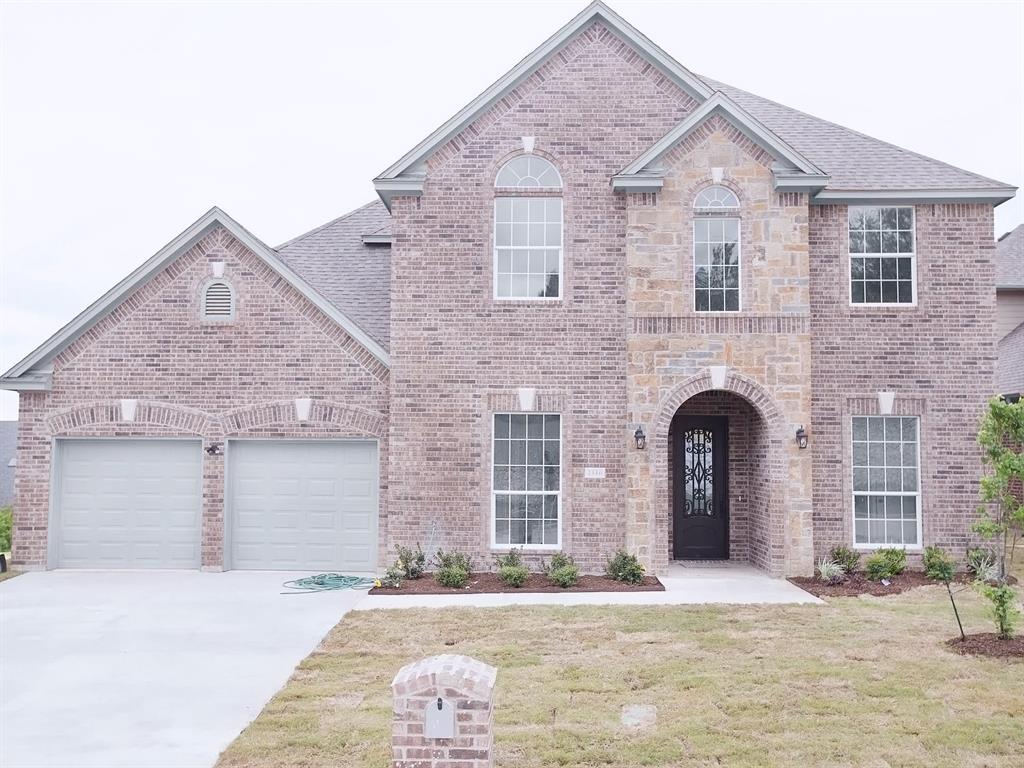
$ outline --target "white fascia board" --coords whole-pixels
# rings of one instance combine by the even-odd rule
[[[392,245],[392,235],[388,234],[368,234],[361,236],[361,240],[364,244],[371,245]]]
[[[773,172],[773,181],[775,190],[794,192],[816,192],[827,186],[830,177],[825,174],[809,174],[782,172]]]
[[[4,390],[19,391],[47,391],[52,389],[52,371],[31,371],[19,377],[10,377],[6,376],[0,377],[0,389]]]
[[[649,175],[627,176],[616,175],[611,178],[612,186],[614,191],[619,192],[658,192],[664,187],[664,179],[662,175],[648,174]]]
[[[40,367],[48,363],[76,339],[115,308],[133,291],[145,283],[191,247],[217,226],[223,226],[237,239],[361,344],[385,365],[389,365],[388,353],[352,321],[318,293],[279,258],[276,253],[220,209],[214,207],[91,305],[3,375],[1,379],[9,389],[22,380],[27,383],[43,371]]]
[[[415,173],[393,178],[378,177],[372,182],[382,201],[390,213],[392,199],[397,196],[409,196],[418,197],[422,195],[425,182],[425,175],[421,173]]]
[[[530,76],[573,37],[595,20],[602,21],[696,100],[700,102],[710,97],[714,91],[602,2],[593,2],[552,36],[450,119],[417,145],[399,160],[379,175],[377,181],[401,177],[418,166],[438,148],[446,143],[498,101]],[[377,187],[383,199],[386,191]]]
[[[811,198],[811,203],[822,204],[873,205],[950,203],[963,202],[984,203],[998,205],[1013,198],[1016,192],[1016,187],[995,187],[993,188],[948,188],[926,189],[880,190],[838,190],[824,189]]]

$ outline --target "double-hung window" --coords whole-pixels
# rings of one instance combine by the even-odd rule
[[[738,311],[740,307],[740,268],[739,201],[736,195],[726,187],[712,186],[700,191],[694,201],[694,296],[696,311]]]
[[[921,545],[921,524],[919,461],[919,421],[918,417],[894,416],[855,416],[852,426],[854,541],[857,546],[901,546],[916,547]]]
[[[562,296],[563,227],[562,180],[556,168],[547,160],[537,155],[528,154],[518,156],[507,162],[498,173],[495,184],[497,190],[494,205],[494,247],[495,297],[499,299],[556,299]]]
[[[560,544],[561,494],[561,422],[559,414],[538,414],[504,413],[493,416],[493,518],[492,543],[497,547],[544,547],[557,548]]]
[[[849,240],[851,299],[852,304],[913,304],[915,288],[915,244],[913,207],[860,207],[849,207]]]

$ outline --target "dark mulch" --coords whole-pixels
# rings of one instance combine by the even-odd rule
[[[1019,636],[1008,639],[1002,639],[995,633],[968,634],[965,641],[958,637],[946,641],[946,645],[952,650],[961,655],[980,655],[1001,658],[1024,658],[1024,636]]]
[[[826,584],[815,577],[792,577],[788,581],[818,597],[830,597],[866,595],[881,596],[900,593],[916,587],[931,585],[938,583],[927,578],[922,571],[907,570],[902,574],[891,579],[888,586],[878,581],[870,581],[864,573],[856,572],[848,575],[843,582],[833,585]],[[971,579],[966,575],[957,575],[957,582],[966,582]]]
[[[632,585],[616,581],[603,576],[585,575],[580,577],[579,583],[575,587],[565,588],[551,585],[543,574],[531,574],[523,586],[518,588],[509,587],[499,580],[496,573],[483,572],[472,574],[466,586],[462,588],[450,588],[439,585],[430,573],[417,580],[405,580],[400,588],[374,587],[369,593],[375,595],[430,594],[479,593],[538,593],[561,592],[613,592],[664,591],[664,586],[657,578],[648,576],[641,585]]]

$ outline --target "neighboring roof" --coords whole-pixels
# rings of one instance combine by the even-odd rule
[[[997,204],[1011,198],[1016,188],[901,148],[701,76],[686,69],[600,1],[595,1],[480,95],[375,179],[376,190],[387,206],[395,195],[418,195],[423,192],[425,160],[534,73],[584,28],[598,19],[636,49],[648,62],[657,67],[701,104],[721,93],[764,127],[761,138],[771,145],[784,146],[830,177],[825,188],[815,192],[812,199],[821,202],[859,202],[884,201],[927,202],[972,200]],[[778,188],[797,188],[803,180],[789,179],[784,173],[775,175]],[[811,191],[818,189],[812,184],[805,185]]]
[[[276,249],[282,259],[326,298],[354,321],[385,349],[389,346],[390,266],[390,220],[387,209],[378,199],[360,208],[289,241]]]
[[[323,296],[281,259],[279,254],[254,236],[219,208],[214,207],[25,358],[0,377],[0,388],[16,390],[49,389],[51,384],[52,362],[55,357],[117,306],[135,290],[161,271],[216,227],[222,227],[322,311],[385,365],[390,365],[387,351],[335,305]]]
[[[997,240],[995,251],[996,271],[996,288],[1024,288],[1024,223],[1011,230]]]
[[[998,394],[1024,393],[1024,323],[1022,323],[998,342],[997,380]]]
[[[16,456],[17,428],[18,421],[0,421],[0,507],[5,507],[13,504],[14,488],[14,479],[15,467],[13,463]]]

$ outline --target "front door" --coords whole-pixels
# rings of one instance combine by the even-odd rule
[[[725,416],[681,417],[676,419],[673,429],[673,470],[674,476],[673,545],[674,559],[728,559],[728,527],[727,444],[728,422]]]

